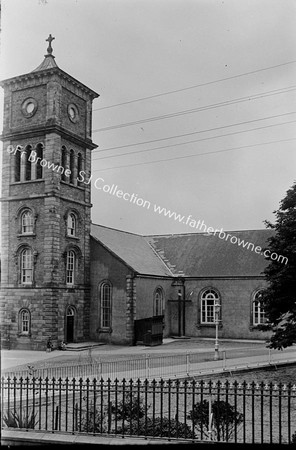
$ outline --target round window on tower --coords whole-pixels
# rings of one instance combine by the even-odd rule
[[[36,100],[33,98],[27,98],[22,104],[22,112],[25,117],[29,118],[33,116],[36,113],[38,105]]]
[[[69,104],[68,107],[68,115],[71,122],[76,123],[79,119],[79,114],[77,106],[73,104]]]

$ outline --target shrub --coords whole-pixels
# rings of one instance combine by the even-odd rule
[[[36,420],[37,413],[33,414],[33,411],[31,410],[27,413],[25,409],[24,409],[22,413],[17,411],[13,411],[13,412],[9,410],[3,416],[3,420],[7,427],[17,428],[34,429],[39,422],[40,421]]]
[[[124,394],[124,399],[116,404],[118,405],[111,404],[111,413],[115,416],[117,420],[124,420],[129,422],[135,420],[141,419],[145,414],[145,404],[142,397],[139,396],[135,393],[128,392]],[[150,407],[150,405],[147,405],[147,411]]]
[[[121,428],[117,430],[117,434],[124,434],[144,436],[158,437],[185,438],[195,438],[194,434],[191,428],[187,424],[178,421],[174,419],[169,420],[167,417],[155,417],[154,420],[148,416],[146,422],[143,417],[139,422],[135,420]]]
[[[223,401],[217,401],[217,400],[212,403],[212,439],[219,441],[227,441],[231,438],[236,427],[237,427],[243,422],[243,414],[239,413],[230,403]],[[206,436],[204,437],[209,437],[209,432],[208,428],[209,424],[209,403],[206,399],[201,402],[197,403],[189,413],[188,418],[194,421],[195,428],[196,428]]]

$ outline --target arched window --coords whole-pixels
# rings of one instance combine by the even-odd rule
[[[265,314],[261,299],[262,299],[262,295],[261,291],[257,291],[254,296],[253,303],[253,324],[254,326],[266,323],[267,320]]]
[[[154,316],[156,316],[163,315],[163,311],[164,307],[163,302],[163,292],[161,288],[157,288],[154,294]]]
[[[80,178],[79,173],[80,175],[80,173],[83,169],[83,164],[82,157],[81,153],[78,153],[77,160],[77,176],[79,180]],[[82,182],[79,182],[78,180],[78,185],[81,186],[82,186]]]
[[[66,261],[66,283],[69,285],[73,285],[75,280],[75,270],[76,256],[74,251],[72,250],[71,250],[67,252]]]
[[[61,153],[61,167],[63,168],[62,177],[61,176],[62,181],[67,181],[67,176],[66,178],[65,172],[67,168],[67,151],[65,147],[66,146],[62,146]]]
[[[36,148],[36,155],[37,153],[36,161],[38,161],[36,164],[36,179],[42,179],[43,177],[43,168],[40,163],[43,158],[43,145],[39,143]],[[38,159],[39,158],[41,159]]]
[[[76,236],[77,232],[77,219],[75,214],[74,213],[70,213],[68,216],[67,221],[67,235],[70,236]]]
[[[220,297],[217,291],[213,289],[207,289],[202,293],[201,298],[201,323],[215,323],[215,309],[217,308],[218,311],[218,307],[214,305],[220,305]],[[217,317],[220,317],[220,307],[219,310],[219,316]]]
[[[25,153],[26,152],[24,156],[25,158],[25,179],[26,181],[31,180],[32,168],[32,164],[30,160],[29,159],[31,154],[32,148],[30,145],[27,145],[25,149]]]
[[[74,152],[71,148],[70,153],[70,183],[73,184],[74,184],[74,176],[75,160]]]
[[[100,291],[100,316],[101,328],[111,328],[111,323],[112,301],[112,290],[111,286],[109,282],[105,282],[101,284]]]
[[[15,182],[19,182],[21,178],[21,155],[22,151],[17,147],[18,150],[16,151],[15,156],[14,155],[15,161],[14,172]]]
[[[25,210],[21,215],[21,234],[31,234],[33,233],[34,223],[34,219],[32,211],[28,210]]]
[[[31,323],[30,311],[29,310],[24,308],[19,311],[19,330],[20,334],[24,335],[28,335],[30,333]]]
[[[26,248],[21,251],[20,256],[20,262],[21,282],[23,284],[31,284],[33,280],[33,257],[31,248]]]

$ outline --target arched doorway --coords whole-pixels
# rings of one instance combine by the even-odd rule
[[[75,318],[75,308],[71,306],[68,306],[66,312],[66,341],[67,343],[71,343],[74,342],[74,338]]]

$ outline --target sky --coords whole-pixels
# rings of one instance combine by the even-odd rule
[[[0,78],[4,79],[33,71],[42,61],[47,47],[45,40],[50,33],[54,36],[53,53],[60,68],[101,95],[93,104],[93,140],[99,147],[92,153],[92,222],[139,234],[189,233],[203,230],[189,226],[188,216],[211,227],[226,230],[263,229],[265,219],[274,222],[274,212],[295,180],[296,156],[296,26],[296,0],[2,0],[1,65]],[[112,186],[145,201],[145,207],[113,196],[99,188],[104,185]],[[180,221],[154,211],[157,205],[185,217]]]

